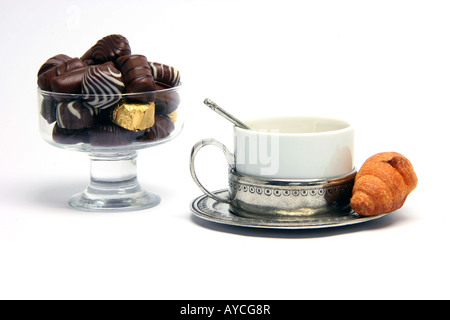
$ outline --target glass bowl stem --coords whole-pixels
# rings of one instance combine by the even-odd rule
[[[126,152],[118,152],[90,153],[90,181],[85,191],[74,196],[70,199],[69,203],[72,207],[83,210],[92,211],[104,210],[113,211],[123,211],[149,208],[158,205],[162,199],[157,195],[143,190],[140,185],[137,178],[137,151],[128,151]]]

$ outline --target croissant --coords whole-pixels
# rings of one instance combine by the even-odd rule
[[[372,216],[391,212],[401,208],[410,192],[414,190],[417,185],[418,180],[411,163],[408,159],[399,153],[391,152],[384,152],[375,155],[366,160],[355,177],[355,182],[350,203],[354,211],[360,215],[365,216]]]

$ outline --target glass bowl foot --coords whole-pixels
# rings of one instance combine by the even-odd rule
[[[74,195],[69,201],[69,205],[76,209],[88,211],[130,211],[146,209],[156,206],[161,202],[161,198],[156,194],[142,190],[143,191],[131,194],[110,196],[112,195],[101,195],[97,194],[93,195],[87,191]]]

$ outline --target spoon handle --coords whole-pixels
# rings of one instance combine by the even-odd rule
[[[233,123],[237,126],[244,129],[249,129],[251,128],[221,108],[214,102],[207,98],[204,100],[204,104],[206,105],[214,111]]]

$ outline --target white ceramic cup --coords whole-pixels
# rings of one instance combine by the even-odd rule
[[[246,175],[274,179],[327,179],[342,176],[354,170],[354,129],[352,125],[344,120],[321,117],[272,117],[255,119],[245,121],[253,130],[248,130],[237,127],[234,128],[234,146],[235,168],[237,172]]]
[[[349,202],[355,174],[353,162],[354,142],[354,129],[348,122],[337,119],[318,117],[277,117],[246,120],[251,130],[234,127],[234,155],[223,144],[214,139],[203,139],[192,147],[190,167],[192,177],[199,188],[208,196],[220,202],[229,203],[231,211],[239,215],[250,216],[254,214],[258,217],[300,217],[333,212],[349,212],[350,208]],[[199,182],[195,169],[195,159],[198,152],[207,145],[212,145],[222,150],[229,164],[229,197],[223,198],[208,190]]]

